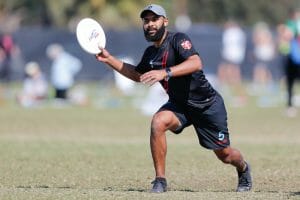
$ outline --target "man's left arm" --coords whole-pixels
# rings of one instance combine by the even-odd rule
[[[140,80],[142,82],[149,85],[153,85],[153,84],[166,78],[171,76],[174,77],[182,76],[186,75],[191,74],[202,69],[202,63],[200,57],[196,54],[187,58],[186,60],[179,64],[168,68],[166,69],[156,70],[152,70],[148,72],[141,75]]]

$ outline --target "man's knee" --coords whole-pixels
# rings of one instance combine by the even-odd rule
[[[219,160],[220,160],[224,163],[226,164],[230,164],[232,162],[231,155],[231,150],[228,148],[223,148],[225,149],[216,150],[214,151]]]
[[[152,120],[151,127],[151,131],[160,132],[164,132],[168,130],[175,130],[180,124],[180,122],[173,112],[166,110],[162,110],[164,111],[160,111],[154,115]]]
[[[170,121],[166,115],[162,113],[157,113],[153,116],[151,126],[151,133],[161,132],[165,132],[167,130],[169,122]]]

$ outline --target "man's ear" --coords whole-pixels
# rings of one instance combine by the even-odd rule
[[[168,19],[169,18],[164,18],[164,24],[167,28],[169,22]]]

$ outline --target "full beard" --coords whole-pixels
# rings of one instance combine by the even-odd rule
[[[151,30],[146,29],[148,30],[144,30],[144,35],[147,41],[150,42],[156,42],[161,40],[165,32],[165,26],[163,25],[162,27],[158,29],[156,33],[154,35],[150,35],[149,32]]]

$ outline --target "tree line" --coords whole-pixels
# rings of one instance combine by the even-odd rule
[[[13,20],[20,25],[35,25],[48,26],[65,27],[79,19],[87,16],[97,19],[106,26],[117,29],[134,27],[135,26],[140,26],[139,12],[145,5],[149,4],[149,0],[8,0],[0,0],[0,26]],[[247,0],[156,0],[155,3],[160,4],[165,8],[172,24],[177,15],[182,14],[188,15],[193,23],[209,23],[222,24],[229,19],[234,19],[247,26],[252,25],[258,21],[263,21],[271,25],[275,25],[284,22],[288,17],[290,9],[300,6],[299,0],[255,0],[251,1]]]

